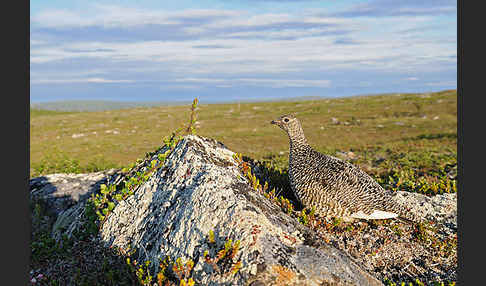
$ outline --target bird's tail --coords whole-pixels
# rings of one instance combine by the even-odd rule
[[[411,207],[393,199],[388,201],[387,205],[387,209],[390,211],[394,211],[395,212],[399,215],[398,218],[399,219],[405,222],[410,223],[419,223],[424,222],[424,218],[423,218],[413,211]]]
[[[402,216],[398,216],[400,217],[397,217],[397,219],[403,222],[413,225],[419,222],[412,220],[411,220]]]

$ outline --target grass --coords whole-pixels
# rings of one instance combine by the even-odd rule
[[[351,151],[359,156],[358,164],[369,164],[379,157],[386,160],[392,160],[401,154],[429,154],[435,157],[429,162],[433,168],[437,162],[436,157],[445,156],[455,158],[457,137],[457,101],[456,90],[427,94],[408,94],[342,98],[293,102],[269,102],[234,104],[198,104],[196,129],[199,135],[213,138],[222,142],[232,150],[258,160],[272,160],[286,166],[288,153],[288,139],[284,133],[268,122],[285,113],[295,113],[301,121],[308,140],[313,147],[322,152],[334,155],[339,151]],[[96,112],[64,112],[31,110],[30,135],[30,173],[32,177],[55,172],[72,172],[77,173],[126,166],[161,145],[162,138],[178,127],[187,122],[187,106],[137,108]],[[332,123],[335,117],[339,124]],[[442,163],[448,160],[437,159]]]
[[[30,111],[30,116],[31,118],[35,118],[40,116],[53,115],[61,115],[70,114],[73,112],[62,111],[58,111],[46,110],[35,108],[31,108]]]

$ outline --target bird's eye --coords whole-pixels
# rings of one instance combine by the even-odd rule
[[[289,123],[289,119],[287,118],[286,117],[283,121],[287,123],[288,121]]]

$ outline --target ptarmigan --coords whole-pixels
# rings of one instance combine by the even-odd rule
[[[296,196],[305,207],[310,208],[315,207],[316,214],[326,217],[338,217],[346,221],[352,221],[356,219],[383,219],[399,217],[416,222],[422,221],[419,217],[408,210],[406,206],[400,204],[393,199],[393,193],[384,189],[372,178],[366,173],[354,165],[334,157],[317,152],[308,144],[299,120],[294,115],[284,115],[271,122],[287,132],[290,142],[289,167],[289,177],[292,190]]]

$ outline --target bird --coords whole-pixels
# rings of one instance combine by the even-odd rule
[[[285,114],[270,122],[284,130],[288,136],[290,145],[288,175],[292,191],[300,203],[307,208],[314,208],[316,214],[323,217],[332,218],[339,218],[346,222],[352,222],[358,219],[372,220],[379,219],[389,219],[396,218],[411,223],[421,222],[422,218],[411,212],[407,206],[394,200],[394,193],[385,189],[369,175],[358,167],[350,163],[329,155],[318,152],[309,145],[300,122],[293,114]]]

